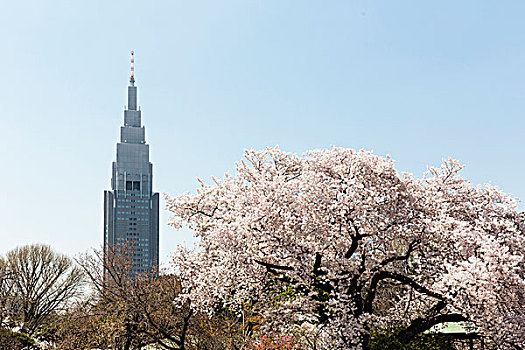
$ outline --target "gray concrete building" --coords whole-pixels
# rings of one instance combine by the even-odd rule
[[[133,71],[133,52],[132,55],[132,72],[128,88],[127,107],[124,112],[124,122],[120,129],[120,141],[116,146],[116,160],[112,164],[111,190],[104,191],[104,247],[126,246],[132,266],[131,273],[137,275],[150,271],[150,267],[158,267],[159,249],[159,194],[152,191],[152,164],[149,159],[149,146],[145,140],[145,129],[141,122],[141,111],[137,104],[137,91]]]

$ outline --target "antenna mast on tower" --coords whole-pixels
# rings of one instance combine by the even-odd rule
[[[131,51],[131,69],[130,82],[133,87],[135,81],[134,74],[134,51]]]

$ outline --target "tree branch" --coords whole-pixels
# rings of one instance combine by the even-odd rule
[[[321,275],[323,273],[320,271],[321,263],[321,259],[322,257],[320,253],[318,252],[316,252],[316,255],[314,264],[313,269],[313,273],[317,276]]]
[[[359,241],[360,241],[361,237],[360,235],[355,235],[357,236],[352,236],[352,242],[350,247],[345,254],[345,258],[347,259],[351,257],[355,252],[357,250]]]
[[[381,262],[378,267],[383,267],[392,262],[397,261],[404,261],[408,260],[416,245],[420,243],[420,240],[415,240],[410,243],[407,251],[405,255],[399,256],[394,256],[386,259]]]
[[[380,271],[373,275],[370,285],[368,293],[364,303],[364,312],[372,312],[372,305],[376,295],[377,287],[380,281],[387,279],[392,279],[397,281],[403,284],[411,287],[415,290],[421,293],[440,300],[445,300],[441,295],[434,292],[419,284],[411,278],[397,273],[386,271]]]
[[[267,268],[268,272],[269,271],[272,269],[276,270],[293,271],[294,269],[294,268],[286,266],[276,265],[277,264],[268,263],[258,260],[253,260],[257,263]]]
[[[456,322],[467,321],[468,319],[460,314],[453,313],[455,314],[441,314],[433,317],[427,318],[418,318],[412,321],[410,325],[405,329],[400,332],[396,337],[400,342],[404,344],[408,344],[414,337],[423,332],[429,329],[433,326],[445,322]]]

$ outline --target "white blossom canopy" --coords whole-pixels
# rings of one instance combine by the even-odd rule
[[[307,152],[303,157],[283,152],[276,147],[260,151],[246,151],[245,158],[237,164],[235,176],[227,175],[210,186],[202,183],[197,192],[167,199],[167,207],[172,213],[171,224],[178,228],[187,224],[198,238],[195,249],[177,248],[173,261],[181,275],[186,293],[191,299],[194,306],[211,312],[219,302],[234,309],[248,303],[260,313],[267,327],[297,334],[318,348],[343,349],[366,348],[371,330],[401,327],[400,339],[407,342],[417,334],[441,322],[467,320],[478,326],[496,347],[506,348],[525,343],[524,316],[524,266],[525,230],[523,220],[517,212],[517,200],[491,186],[475,187],[458,175],[462,167],[457,161],[447,160],[438,168],[430,168],[421,180],[396,171],[392,160],[361,150],[337,148]]]

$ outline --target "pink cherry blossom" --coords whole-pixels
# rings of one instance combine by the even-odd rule
[[[303,157],[281,151],[277,147],[259,151],[246,151],[245,158],[237,164],[235,175],[225,175],[222,180],[214,179],[211,185],[202,182],[195,194],[188,193],[172,198],[167,196],[167,207],[172,213],[171,224],[176,227],[186,225],[195,232],[196,249],[177,248],[172,262],[184,281],[185,297],[190,297],[195,308],[212,312],[217,302],[242,313],[242,306],[251,303],[264,320],[262,330],[275,330],[282,334],[296,334],[303,348],[330,349],[366,349],[370,330],[392,327],[404,327],[400,336],[404,341],[440,322],[466,320],[479,329],[493,348],[511,348],[525,343],[524,308],[525,275],[524,271],[525,231],[524,221],[517,212],[517,200],[492,186],[476,187],[460,177],[461,165],[455,160],[445,160],[440,168],[430,168],[423,178],[417,179],[409,174],[397,172],[392,159],[378,156],[366,151],[337,148],[307,152]]]

